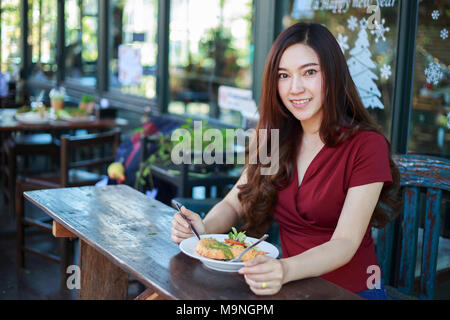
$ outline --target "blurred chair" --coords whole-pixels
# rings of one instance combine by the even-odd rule
[[[92,134],[84,136],[62,136],[60,144],[60,171],[22,178],[17,179],[16,214],[17,212],[17,250],[18,268],[24,268],[24,253],[27,252],[38,255],[52,261],[60,263],[61,269],[61,283],[62,289],[65,285],[66,275],[66,269],[68,265],[72,264],[73,254],[73,242],[66,238],[60,238],[60,257],[43,252],[25,245],[26,227],[31,226],[37,227],[48,232],[52,233],[52,220],[47,217],[35,219],[25,216],[23,192],[33,190],[55,188],[76,187],[88,185],[93,185],[104,178],[107,166],[114,161],[117,148],[120,142],[120,130],[116,130],[112,132]],[[93,157],[88,159],[78,159],[77,157],[81,150],[89,150]],[[100,170],[93,171],[94,168],[100,168]],[[89,171],[83,169],[90,169]]]
[[[8,205],[11,217],[14,217],[15,205],[16,177],[21,174],[27,174],[29,171],[29,164],[33,157],[40,156],[44,156],[51,159],[51,167],[56,166],[59,153],[59,145],[50,133],[36,133],[34,134],[24,134],[8,137],[3,143],[1,152],[2,156],[1,175],[2,173],[2,190],[5,201]],[[20,169],[17,164],[19,157],[24,159],[24,164]]]
[[[404,205],[402,214],[384,228],[378,231],[376,239],[377,254],[388,293],[389,298],[409,299],[407,298],[434,299],[436,279],[450,273],[450,267],[443,270],[437,270],[437,262],[439,258],[445,258],[438,255],[439,248],[450,241],[440,236],[441,232],[441,220],[443,195],[450,190],[450,160],[434,157],[419,155],[401,155],[393,157],[400,170],[403,201]],[[424,198],[425,209],[421,210],[420,204],[421,190]],[[418,238],[419,229],[423,220],[423,239]],[[417,256],[418,246],[422,243],[421,253],[420,257]],[[420,268],[416,267],[416,260],[420,260]]]

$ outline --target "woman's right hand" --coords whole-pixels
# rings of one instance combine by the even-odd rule
[[[178,211],[174,216],[172,222],[171,237],[174,242],[178,244],[183,240],[189,238],[193,236],[193,234],[189,225],[185,219],[181,216]],[[196,213],[182,206],[181,211],[187,218],[192,224],[196,230],[200,235],[206,233],[206,229],[204,224],[200,216]]]

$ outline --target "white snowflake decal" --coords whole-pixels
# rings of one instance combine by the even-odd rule
[[[435,85],[437,85],[442,78],[443,77],[443,73],[439,64],[437,63],[431,62],[425,70],[426,79],[427,83],[432,83]]]
[[[371,30],[371,34],[375,34],[376,35],[375,42],[377,42],[381,39],[386,42],[385,33],[390,31],[390,28],[384,26],[385,22],[385,19],[382,19],[380,24],[375,20],[374,19],[375,29],[373,30]]]
[[[389,65],[384,64],[380,70],[381,74],[381,77],[385,79],[389,79],[389,78],[392,74],[391,70],[391,66]]]
[[[356,17],[352,16],[350,16],[350,17],[347,21],[348,25],[348,29],[352,31],[354,31],[358,26],[358,21]]]
[[[437,20],[440,14],[438,10],[434,10],[432,13],[432,16],[433,20]]]
[[[444,28],[444,29],[441,30],[440,34],[441,38],[445,40],[446,39],[448,38],[448,30]]]
[[[368,21],[364,18],[362,18],[359,23],[362,30],[363,29],[367,29],[368,27]]]
[[[345,53],[346,52],[344,51],[349,49],[349,47],[347,43],[348,40],[348,36],[343,36],[343,35],[339,33],[338,36],[337,40],[339,45],[340,46],[343,53]]]

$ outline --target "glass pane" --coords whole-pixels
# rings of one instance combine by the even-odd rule
[[[70,78],[86,86],[95,86],[97,82],[97,69],[98,47],[98,0],[69,0],[65,2],[65,77]]]
[[[171,5],[169,63],[170,85],[170,101],[168,109],[171,113],[186,113],[195,115],[217,117],[226,122],[240,124],[241,116],[237,111],[219,108],[218,103],[218,91],[220,86],[232,87],[250,90],[252,82],[251,67],[253,55],[252,34],[253,0],[172,0]]]
[[[29,10],[28,14],[30,31],[29,32],[28,42],[31,48],[31,59],[32,65],[30,79],[40,80],[43,79],[56,81],[57,63],[56,59],[57,53],[56,43],[57,39],[57,0],[29,0]]]
[[[448,36],[450,28],[450,3],[446,1],[425,0],[420,2],[419,10],[418,33],[416,41],[416,51],[414,73],[412,110],[408,148],[408,152],[435,155],[450,158],[450,152],[450,69],[450,44]]]
[[[300,21],[311,21],[323,24],[331,31],[338,41],[345,55],[350,72],[358,90],[363,103],[377,123],[382,126],[385,136],[390,137],[390,131],[395,73],[395,64],[397,37],[398,11],[398,1],[330,1],[308,0],[289,0],[289,14],[282,20],[285,27]],[[368,7],[368,3],[380,3],[379,7],[372,11]]]
[[[20,19],[19,0],[1,1],[0,19],[1,23],[1,49],[0,53],[1,71],[5,76],[4,80],[17,80],[19,76],[19,71],[21,59],[20,52]],[[7,88],[5,88],[5,92],[7,92]],[[1,92],[0,95],[5,95]]]
[[[110,87],[119,89],[123,93],[146,97],[147,98],[155,98],[156,94],[157,33],[157,0],[114,0],[111,5],[112,7],[112,31],[111,35],[112,51],[110,54]]]

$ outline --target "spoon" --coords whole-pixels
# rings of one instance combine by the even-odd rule
[[[231,260],[229,261],[232,262],[240,262],[244,254],[261,242],[268,238],[269,236],[268,234],[264,234],[261,238],[250,246],[248,247],[244,250],[241,253],[238,257]]]

